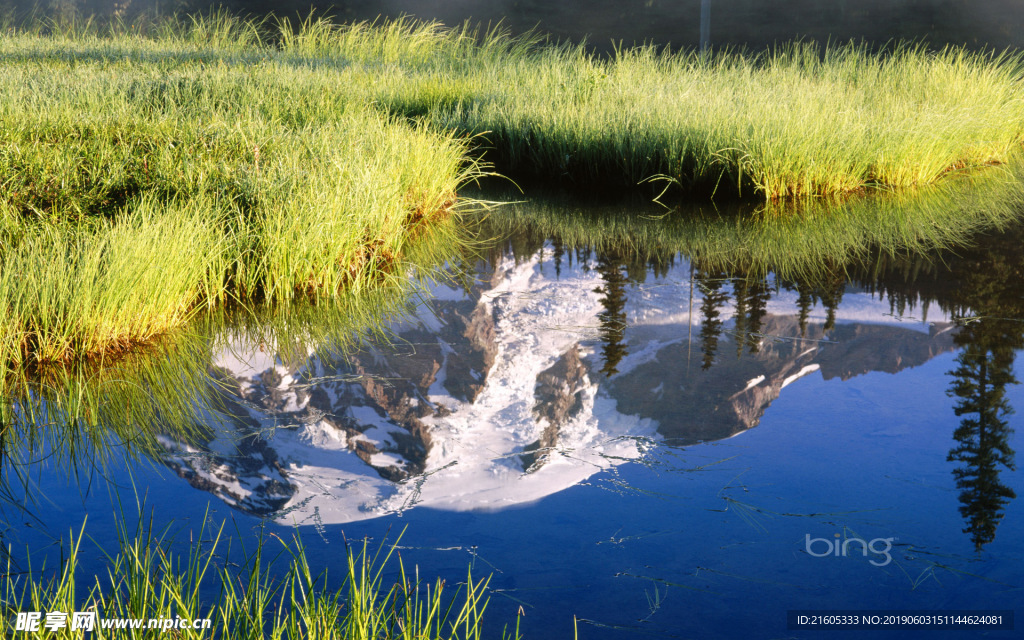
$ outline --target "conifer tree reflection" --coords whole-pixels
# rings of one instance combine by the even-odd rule
[[[749,334],[747,332],[747,306],[748,280],[744,277],[733,278],[732,284],[735,297],[735,312],[734,316],[736,341],[736,357],[741,358],[744,345]]]
[[[771,297],[768,283],[766,279],[744,275],[733,278],[732,282],[736,305],[735,316],[735,331],[737,338],[737,357],[741,356],[744,346],[748,347],[750,353],[756,353],[760,351],[761,338],[760,333],[764,317],[767,313],[767,304]]]
[[[701,369],[706,370],[712,366],[722,330],[723,321],[720,310],[728,300],[728,292],[721,290],[726,279],[726,274],[720,271],[706,271],[698,266],[695,276],[702,298],[700,310],[701,314],[701,345],[703,357]]]
[[[767,304],[771,297],[770,290],[767,280],[763,278],[759,278],[748,286],[748,300],[747,343],[751,354],[760,352],[761,339],[760,335],[763,319],[767,313]]]
[[[1004,506],[1016,496],[1014,491],[999,481],[1000,466],[1014,470],[1014,452],[1009,448],[1008,440],[1012,431],[1005,418],[1013,412],[1005,397],[1006,385],[1018,383],[1012,373],[1013,351],[991,340],[999,332],[990,330],[994,323],[983,320],[965,326],[956,340],[965,347],[957,360],[958,367],[949,373],[955,377],[947,393],[960,399],[955,408],[956,415],[961,418],[960,426],[953,433],[958,444],[949,453],[948,460],[964,463],[953,471],[960,494],[960,512],[968,524],[963,532],[969,533],[977,551],[993,540]]]
[[[823,329],[826,333],[835,327],[836,317],[836,313],[845,291],[846,281],[846,276],[837,270],[833,270],[828,280],[822,289],[821,301],[826,310],[826,319]]]
[[[604,359],[604,365],[601,370],[607,377],[617,373],[617,365],[627,353],[624,341],[626,325],[625,307],[626,303],[625,286],[628,280],[622,258],[617,254],[608,252],[599,255],[597,269],[604,281],[604,285],[594,291],[603,294],[600,299],[603,309],[598,315],[600,322],[600,334],[603,344],[602,352]]]
[[[961,420],[953,435],[958,444],[949,452],[948,460],[962,463],[953,473],[960,491],[960,512],[966,523],[965,533],[969,533],[977,551],[993,540],[1006,504],[1017,496],[1013,490],[1000,481],[1001,468],[1014,470],[1014,451],[1008,446],[1012,430],[1005,418],[1014,411],[1006,398],[1006,385],[1019,383],[1012,371],[1015,351],[1024,345],[1024,309],[1014,283],[1019,282],[1022,272],[1020,250],[1016,247],[1002,247],[1008,251],[989,251],[981,258],[967,258],[963,267],[964,281],[959,288],[962,312],[969,310],[974,314],[954,340],[963,350],[957,359],[957,368],[948,373],[954,377],[947,394],[959,398],[954,411]]]
[[[803,279],[796,282],[796,289],[798,293],[797,304],[799,312],[799,320],[800,336],[805,338],[807,329],[810,311],[813,307],[815,303],[815,298],[813,294],[813,288],[808,285]]]
[[[561,274],[561,269],[563,257],[565,256],[565,248],[561,237],[556,235],[552,239],[554,264],[555,266],[556,278],[560,278]]]

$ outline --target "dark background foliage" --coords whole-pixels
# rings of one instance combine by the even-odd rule
[[[517,0],[343,0],[325,1],[295,0],[230,0],[214,2],[207,0],[0,0],[0,9],[23,15],[33,9],[47,15],[115,15],[130,19],[142,12],[204,11],[220,5],[242,15],[308,15],[311,9],[344,20],[371,20],[379,16],[392,17],[410,15],[454,25],[466,20],[485,23],[501,21],[513,31],[518,33],[536,27],[558,39],[578,41],[584,38],[601,51],[610,49],[611,41],[646,42],[677,47],[698,46],[701,0]],[[865,40],[881,44],[894,39],[917,39],[940,47],[950,43],[999,49],[1024,46],[1024,3],[1019,0],[709,0],[712,44],[758,48],[799,37],[821,41]]]

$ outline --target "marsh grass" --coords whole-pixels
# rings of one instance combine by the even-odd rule
[[[327,92],[293,92],[299,103],[282,102],[279,92],[233,95],[216,72],[202,90],[220,94],[244,109],[315,118],[344,104],[378,105],[401,117],[423,116],[433,130],[485,136],[492,156],[513,171],[584,182],[612,179],[629,185],[658,176],[681,185],[774,198],[849,192],[871,187],[903,187],[932,182],[952,170],[1003,162],[1024,138],[1024,110],[1020,54],[972,53],[955,47],[933,52],[922,45],[899,43],[877,52],[856,44],[822,46],[808,42],[789,43],[763,53],[673,51],[651,47],[618,48],[611,58],[593,56],[583,45],[551,44],[535,34],[511,37],[499,27],[483,31],[466,24],[455,28],[407,19],[339,26],[313,16],[302,21],[248,22],[223,14],[138,26],[97,27],[77,25],[49,28],[51,42],[61,44],[60,53],[26,45],[7,47],[16,59],[34,48],[47,59],[137,58],[157,66],[207,61],[221,65],[245,65],[274,75],[284,67],[304,76],[311,73]],[[304,101],[310,96],[323,103],[312,107]]]
[[[426,235],[453,237],[462,206],[456,195],[460,186],[480,173],[480,164],[466,158],[467,141],[386,115],[352,93],[343,69],[300,69],[292,61],[274,60],[256,25],[222,15],[152,26],[145,37],[129,28],[103,30],[90,24],[52,24],[44,35],[14,31],[0,38],[5,91],[0,103],[0,177],[5,195],[0,203],[0,304],[0,363],[9,370],[29,364],[111,355],[185,323],[201,310],[231,301],[247,304],[284,304],[296,297],[331,297],[409,275],[409,249]]]
[[[912,187],[936,181],[950,172],[1005,162],[1024,137],[1020,57],[897,45],[877,55],[855,45],[822,48],[799,42],[766,54],[666,52],[647,47],[620,50],[611,58],[596,58],[581,46],[549,44],[540,38],[406,20],[341,26],[311,17],[301,23],[250,22],[220,12],[209,16],[108,24],[72,19],[4,27],[0,45],[0,300],[0,366],[9,372],[25,365],[111,356],[225,303],[285,305],[298,298],[326,298],[407,277],[407,253],[431,227],[454,239],[470,202],[458,196],[462,186],[488,172],[481,159],[496,162],[513,176],[538,175],[549,181],[632,186],[643,180],[705,192],[751,195],[763,200]]]
[[[1002,163],[1024,138],[1024,103],[1020,54],[972,53],[954,47],[934,52],[921,45],[897,43],[878,53],[856,44],[820,46],[809,42],[788,43],[765,53],[668,51],[651,47],[619,48],[611,58],[593,56],[583,45],[549,44],[533,34],[511,39],[499,29],[483,33],[464,27],[445,30],[435,23],[398,22],[379,25],[333,26],[320,21],[306,23],[298,36],[282,38],[282,54],[320,57],[375,69],[381,74],[371,96],[397,114],[423,117],[436,128],[482,136],[490,158],[514,176],[532,174],[569,183],[631,185],[654,178],[692,190],[772,199],[847,193],[872,188],[902,188],[934,182],[952,170]]]
[[[38,361],[61,361],[74,354],[122,350],[182,324],[200,301],[216,299],[224,287],[210,266],[224,250],[223,238],[201,212],[189,211],[190,206],[158,205],[142,199],[131,213],[120,217],[115,223],[102,223],[96,231],[85,233],[48,225],[29,228],[13,249],[5,253],[0,280],[0,304],[7,312],[11,343],[22,348],[13,348],[8,359],[22,365],[28,352]]]
[[[262,535],[254,549],[233,553],[224,540],[224,526],[215,527],[206,519],[182,556],[169,530],[156,531],[151,520],[131,529],[122,518],[118,526],[118,548],[107,556],[108,574],[82,581],[77,574],[85,531],[69,535],[66,558],[56,570],[40,569],[19,575],[9,560],[2,587],[6,632],[12,633],[17,611],[95,611],[100,621],[114,618],[212,620],[211,629],[175,629],[170,637],[185,638],[369,640],[473,640],[482,637],[481,622],[487,607],[487,579],[475,581],[469,573],[465,583],[452,588],[439,579],[433,583],[419,581],[418,570],[410,577],[395,550],[397,543],[374,550],[366,543],[345,546],[346,570],[340,581],[326,573],[314,574],[299,537],[287,542],[274,534]],[[91,638],[156,638],[168,632],[104,628],[101,621]],[[40,630],[38,638],[64,638],[80,634],[67,631]]]

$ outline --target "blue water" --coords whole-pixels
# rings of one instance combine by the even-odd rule
[[[772,405],[759,426],[728,441],[679,448],[657,447],[642,461],[627,463],[536,503],[494,513],[456,513],[422,509],[367,521],[299,531],[310,556],[330,572],[342,570],[344,539],[394,540],[403,529],[401,556],[424,576],[442,576],[456,583],[472,565],[475,578],[491,576],[490,623],[497,627],[513,621],[522,606],[521,629],[530,637],[571,638],[575,616],[581,638],[611,638],[639,632],[682,637],[834,637],[834,632],[787,631],[786,612],[792,609],[1013,609],[1020,606],[1024,517],[1017,502],[1010,503],[994,541],[976,554],[960,518],[952,463],[945,461],[956,420],[941,381],[954,364],[954,354],[943,354],[924,365],[898,374],[871,373],[843,382],[810,375],[792,384]],[[164,468],[111,469],[108,477],[125,487],[119,508],[114,493],[97,473],[89,490],[42,475],[37,480],[49,503],[36,510],[52,532],[79,527],[87,514],[87,533],[98,541],[114,539],[113,513],[135,511],[132,482],[159,524],[170,523],[181,540],[207,514],[232,521],[244,535],[254,534],[262,521],[211,502],[205,493],[182,485]],[[893,538],[892,562],[882,567],[883,555],[861,556],[857,545],[846,557],[814,557],[805,552],[806,536],[829,539],[837,532],[864,539]],[[846,631],[844,637],[903,637],[908,632]],[[1019,492],[1024,490],[1021,471],[1004,471],[1002,480]],[[37,528],[8,522],[22,540],[34,542]],[[102,570],[102,561],[81,565],[83,576]],[[1014,386],[1010,403],[1022,406],[1024,390]],[[976,631],[941,633],[953,637],[976,637]],[[272,530],[286,537],[292,530],[271,524]],[[1017,637],[1013,632],[996,632],[987,637]],[[1020,449],[1019,430],[1010,445]]]
[[[1020,637],[1018,631],[788,630],[788,610],[1020,610],[1024,577],[1024,510],[1020,499],[1008,499],[999,507],[994,538],[976,547],[964,516],[954,471],[963,463],[947,460],[963,417],[954,413],[958,399],[947,392],[963,348],[947,345],[895,373],[868,370],[845,378],[816,370],[793,380],[764,406],[759,420],[733,437],[704,443],[669,437],[644,438],[639,457],[606,466],[576,485],[498,510],[448,510],[425,505],[358,521],[290,526],[278,519],[248,515],[185,482],[160,461],[126,463],[113,456],[106,468],[86,467],[70,479],[45,460],[30,467],[32,502],[24,512],[7,506],[3,539],[18,559],[31,555],[34,567],[59,563],[62,537],[86,523],[80,577],[105,573],[105,559],[95,550],[117,539],[116,513],[149,518],[184,550],[195,541],[202,521],[225,522],[233,544],[252,545],[259,535],[300,536],[314,569],[341,576],[347,542],[367,541],[371,548],[395,543],[407,569],[416,566],[421,577],[459,584],[471,569],[474,579],[490,577],[487,630],[492,638],[518,623],[527,638],[621,638],[637,636],[700,638],[787,638]],[[1024,495],[1024,472],[998,464],[998,482]],[[889,313],[839,326],[888,327],[884,336],[900,336]],[[734,365],[735,344],[726,334],[719,343],[718,372]],[[1007,414],[1006,446],[1021,450],[1020,416]],[[630,295],[678,279],[678,271],[631,284]],[[1024,388],[1008,384],[1005,399],[1009,407],[1024,407]],[[845,554],[824,555],[837,540],[853,540]],[[631,327],[623,341],[633,351],[641,346]],[[590,356],[590,376],[601,362],[596,348]],[[892,346],[881,339],[869,352],[883,353]],[[671,379],[668,373],[650,382],[648,390]]]

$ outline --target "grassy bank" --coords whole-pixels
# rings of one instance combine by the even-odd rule
[[[68,552],[60,568],[20,573],[10,559],[1,589],[6,633],[13,634],[18,612],[95,612],[97,618],[91,638],[190,638],[358,640],[473,640],[482,637],[481,624],[487,605],[487,580],[474,581],[470,574],[464,584],[446,588],[444,581],[420,582],[418,574],[409,575],[393,547],[373,550],[366,545],[346,546],[347,566],[343,577],[313,573],[300,540],[285,542],[272,533],[253,549],[230,552],[222,538],[223,531],[204,523],[184,556],[177,552],[170,533],[154,531],[150,522],[131,531],[123,522],[119,526],[119,548],[109,556],[108,574],[83,581],[76,574],[84,533],[68,538]],[[50,638],[80,637],[81,632],[47,629],[41,622],[33,637]],[[189,626],[145,628],[151,620],[192,623],[209,619],[209,626],[194,629]],[[142,629],[110,628],[115,619],[142,620]],[[397,571],[395,580],[384,577]]]
[[[300,297],[322,298],[407,276],[407,250],[429,232],[454,237],[459,228],[458,190],[482,170],[477,157],[492,160],[513,176],[538,175],[552,181],[629,185],[648,179],[710,192],[756,195],[760,200],[910,186],[935,181],[952,170],[1004,162],[1024,137],[1019,57],[900,47],[879,56],[851,46],[820,51],[812,45],[792,45],[769,55],[666,53],[640,47],[600,60],[577,48],[411,22],[337,27],[319,20],[254,24],[223,16],[102,27],[70,23],[3,28],[0,52],[0,288],[0,366],[7,368],[117,353],[185,322],[199,310],[232,301],[279,304]]]
[[[397,114],[422,116],[437,129],[483,135],[491,157],[507,173],[582,183],[632,185],[655,176],[690,190],[755,196],[764,199],[846,193],[871,187],[902,188],[933,182],[950,171],[1002,162],[1024,139],[1024,98],[1020,55],[977,55],[953,48],[934,53],[920,46],[896,45],[879,54],[857,45],[821,47],[812,43],[789,44],[763,54],[668,52],[646,47],[619,50],[609,59],[589,55],[583,47],[542,45],[530,40],[404,23],[372,28],[362,25],[336,28],[314,21],[283,41],[283,53],[374,67],[381,72],[372,96]]]
[[[451,236],[457,228],[456,191],[479,170],[466,156],[466,141],[396,119],[353,96],[336,70],[300,69],[290,62],[268,60],[270,51],[250,38],[249,24],[215,20],[186,27],[169,25],[145,38],[128,32],[107,37],[90,30],[49,35],[9,33],[0,38],[4,92],[0,99],[0,310],[0,364],[10,367],[118,352],[181,324],[199,309],[234,300],[245,304],[286,302],[297,296],[324,298],[408,275],[407,249],[427,233]]]
[[[659,175],[677,183],[769,198],[840,193],[871,187],[905,187],[934,181],[950,171],[1002,162],[1024,139],[1024,65],[1019,54],[977,54],[954,48],[936,52],[921,46],[897,44],[879,53],[857,45],[786,44],[766,53],[664,51],[649,47],[621,49],[611,58],[592,56],[582,47],[547,44],[537,39],[403,20],[379,24],[334,25],[322,20],[247,23],[223,15],[178,23],[169,21],[132,28],[121,26],[102,37],[96,28],[56,27],[45,41],[26,33],[5,39],[9,60],[62,60],[80,70],[99,60],[113,67],[127,60],[173,75],[132,90],[159,103],[160,110],[179,119],[195,116],[166,107],[198,99],[230,121],[241,111],[293,124],[318,123],[353,105],[382,109],[396,116],[420,118],[433,130],[483,136],[482,145],[511,175],[529,174],[581,182],[612,181],[630,185]]]

